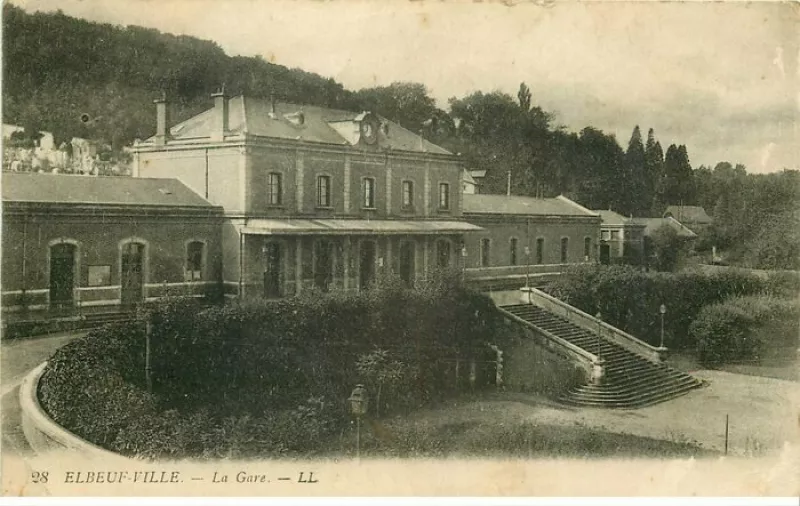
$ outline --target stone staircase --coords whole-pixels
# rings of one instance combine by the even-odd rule
[[[535,329],[540,329],[551,333],[588,352],[599,356],[604,362],[604,376],[600,385],[584,384],[576,387],[563,394],[559,400],[574,405],[616,408],[636,408],[651,405],[672,399],[702,385],[701,381],[687,374],[632,352],[620,345],[610,341],[571,322],[565,318],[533,304],[516,304],[500,306],[501,311],[505,311],[525,321]]]

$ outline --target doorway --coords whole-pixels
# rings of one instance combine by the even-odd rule
[[[131,242],[126,244],[122,247],[121,264],[121,304],[124,306],[131,306],[143,302],[144,274],[144,254],[145,248],[144,244],[136,242]]]
[[[412,241],[403,241],[400,246],[399,269],[400,278],[406,286],[410,288],[414,286],[415,276],[415,243]]]
[[[334,270],[333,265],[333,243],[329,240],[320,240],[315,243],[314,282],[315,286],[327,293],[333,280],[333,274]]]
[[[610,262],[610,247],[608,243],[602,242],[600,245],[600,263],[607,266]]]
[[[281,287],[282,259],[282,254],[280,244],[271,242],[264,245],[263,251],[265,256],[264,285],[264,294],[265,298],[276,298],[281,297],[282,292]]]
[[[369,288],[373,282],[375,278],[376,252],[376,243],[373,241],[362,241],[360,245],[359,256],[359,286],[361,290],[365,290]]]
[[[76,256],[76,246],[68,243],[60,243],[52,246],[50,252],[50,284],[49,291],[51,307],[59,309],[71,307],[74,301],[75,262]]]

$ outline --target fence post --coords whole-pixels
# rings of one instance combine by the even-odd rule
[[[727,455],[728,453],[729,430],[729,414],[726,414],[725,425],[725,439],[724,454]]]
[[[458,357],[457,356],[455,363],[455,386],[457,392],[459,389],[459,371],[460,361]]]
[[[148,393],[152,393],[152,386],[151,363],[151,345],[152,323],[149,316],[146,321],[146,334],[145,338],[146,342],[145,359],[145,373],[146,385]]]

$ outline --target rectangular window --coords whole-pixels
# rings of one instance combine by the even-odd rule
[[[317,190],[318,196],[318,207],[331,207],[331,181],[329,176],[318,176],[317,183],[318,181],[318,186]]]
[[[509,265],[513,266],[517,265],[517,256],[518,238],[510,238],[510,252]]]
[[[187,246],[186,271],[186,280],[189,281],[202,280],[202,275],[203,257],[204,243],[197,241],[192,241]]]
[[[408,209],[413,208],[413,181],[403,181],[402,186],[402,204],[403,208]]]
[[[566,237],[561,239],[561,254],[560,259],[561,263],[566,263],[568,258],[568,244],[569,240]]]
[[[374,178],[365,178],[363,185],[363,207],[371,209],[375,207],[375,197],[376,183]]]
[[[106,286],[110,284],[111,265],[99,265],[97,266],[88,266],[88,286]]]
[[[536,264],[544,264],[544,238],[537,238],[536,243]]]
[[[604,240],[609,240],[609,232],[608,230],[604,230],[602,231],[601,232],[601,239]]]
[[[282,174],[278,173],[270,173],[269,175],[267,188],[269,205],[282,205]]]
[[[614,230],[616,231],[610,231],[610,236],[611,240],[619,240],[619,231]]]
[[[444,210],[449,209],[450,196],[449,185],[448,183],[439,183],[439,209]]]
[[[480,244],[481,244],[480,250],[481,256],[481,267],[488,267],[490,264],[490,239],[482,239]]]
[[[591,238],[587,236],[584,240],[584,256],[586,261],[588,261],[591,256]]]

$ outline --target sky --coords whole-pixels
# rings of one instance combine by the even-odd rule
[[[332,77],[351,90],[403,81],[424,83],[441,108],[447,108],[448,98],[498,90],[514,95],[523,80],[532,90],[534,104],[555,114],[556,123],[576,132],[589,125],[614,134],[624,147],[637,123],[645,136],[651,127],[664,148],[673,143],[686,145],[694,167],[725,161],[744,164],[751,174],[800,167],[800,4],[765,2],[700,2],[674,3],[603,1],[587,2],[541,0],[500,2],[452,0],[405,1],[401,0],[11,0],[28,11],[61,9],[65,14],[97,22],[141,26],[213,40],[230,55],[260,55],[272,62]]]

